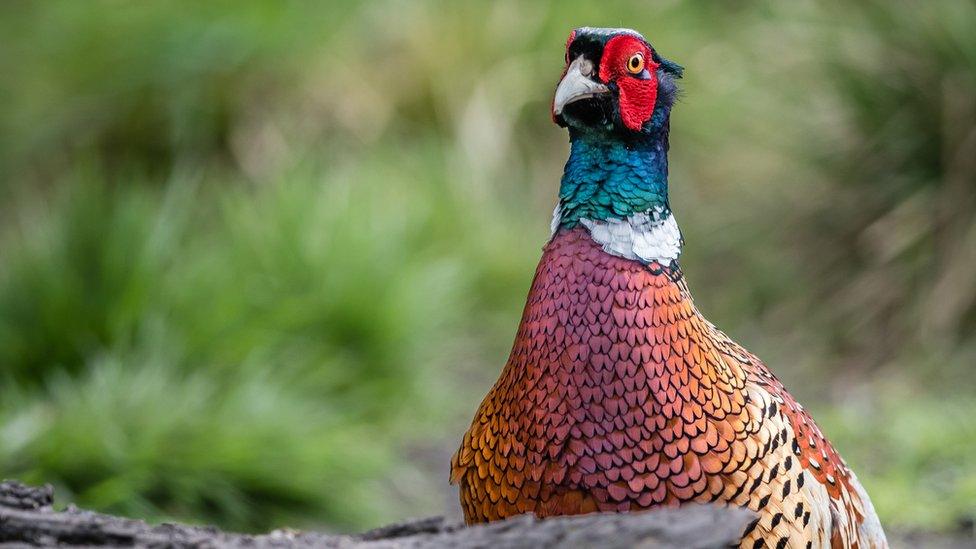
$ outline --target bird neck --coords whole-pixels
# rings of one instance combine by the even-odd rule
[[[560,226],[568,228],[578,225],[581,219],[596,220],[620,219],[655,208],[667,208],[668,148],[667,131],[659,131],[649,135],[641,135],[635,138],[573,131],[571,135],[571,149],[561,182],[559,195],[561,215]]]
[[[571,150],[560,185],[559,201],[552,224],[553,233],[581,225],[588,229],[591,235],[608,253],[630,259],[667,264],[677,260],[681,245],[681,236],[670,210],[668,199],[668,125],[666,120],[653,129],[636,137],[571,130]]]

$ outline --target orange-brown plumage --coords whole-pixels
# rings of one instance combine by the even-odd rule
[[[760,538],[773,547],[783,539],[792,546],[858,546],[858,528],[873,511],[858,483],[812,420],[760,361],[729,339],[698,313],[679,270],[609,256],[581,228],[559,232],[545,249],[534,280],[511,356],[499,379],[484,400],[452,463],[452,480],[459,484],[464,515],[469,522],[489,521],[527,512],[548,516],[603,511],[627,511],[692,502],[720,502],[747,507],[759,512],[759,520],[744,536],[743,547],[752,547]]]

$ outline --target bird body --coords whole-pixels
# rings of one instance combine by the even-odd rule
[[[542,517],[604,511],[632,511],[692,502],[716,502],[753,509],[758,517],[743,534],[742,547],[885,547],[885,536],[866,492],[811,418],[762,362],[708,322],[695,307],[678,262],[683,242],[667,198],[668,120],[681,67],[659,57],[637,32],[620,29],[576,29],[567,44],[567,67],[552,106],[555,121],[570,128],[571,148],[552,225],[553,234],[538,265],[509,360],[477,412],[452,463],[452,481],[459,483],[461,504],[468,522],[484,522],[530,512]]]

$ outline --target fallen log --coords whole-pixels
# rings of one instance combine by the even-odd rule
[[[4,481],[0,486],[0,543],[25,546],[182,547],[247,548],[285,548],[298,547],[391,549],[395,548],[578,547],[622,548],[638,547],[659,548],[701,548],[726,547],[736,542],[753,515],[747,510],[704,505],[626,514],[607,513],[539,520],[529,514],[490,524],[468,527],[439,517],[401,523],[354,535],[336,535],[280,530],[261,535],[227,533],[216,528],[174,524],[150,525],[142,521],[96,513],[69,506],[63,510],[53,509],[53,488],[26,486],[14,481]]]

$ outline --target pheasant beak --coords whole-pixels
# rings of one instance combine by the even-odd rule
[[[566,106],[576,101],[600,96],[609,92],[607,86],[593,79],[594,73],[594,67],[592,62],[581,55],[570,64],[565,75],[558,84],[553,102],[553,117],[561,116]]]

